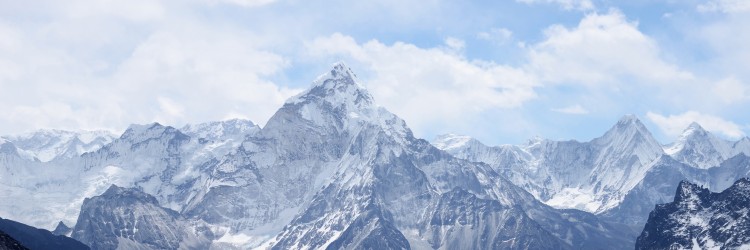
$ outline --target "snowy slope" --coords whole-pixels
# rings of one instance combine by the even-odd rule
[[[719,193],[713,193],[708,190],[697,185],[684,181],[679,184],[673,202],[658,205],[650,215],[647,223],[636,244],[636,249],[746,249],[750,247],[750,217],[748,213],[750,209],[750,179],[741,179],[725,190]]]
[[[92,152],[111,142],[116,136],[107,131],[76,131],[54,130],[39,130],[30,133],[19,135],[1,136],[6,140],[12,142],[22,153],[38,159],[43,162],[47,162],[59,158],[72,158],[88,152]]]

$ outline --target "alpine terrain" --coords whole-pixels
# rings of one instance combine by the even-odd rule
[[[130,125],[119,137],[100,132],[40,131],[26,135],[0,137],[0,192],[8,202],[0,202],[0,215],[40,228],[55,229],[50,234],[75,239],[95,249],[520,249],[632,249],[653,207],[672,200],[679,181],[688,180],[714,190],[728,188],[738,177],[750,174],[750,138],[732,142],[715,137],[694,123],[676,143],[662,146],[634,115],[625,116],[602,136],[587,142],[534,139],[523,145],[486,146],[467,136],[448,135],[431,142],[415,137],[405,121],[379,105],[346,65],[338,62],[304,91],[286,101],[262,127],[250,121],[239,119],[187,125],[179,128],[157,123]]]

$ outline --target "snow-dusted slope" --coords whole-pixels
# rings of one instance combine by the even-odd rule
[[[4,139],[11,142],[24,154],[38,159],[43,162],[47,162],[59,158],[72,158],[88,152],[92,152],[111,142],[116,136],[107,131],[76,131],[54,130],[39,130],[34,132],[20,135],[10,136],[3,136]]]
[[[636,244],[636,249],[745,249],[750,248],[750,217],[748,213],[750,209],[750,179],[741,179],[720,193],[713,193],[703,187],[684,181],[679,184],[673,202],[665,204],[658,205],[650,215],[647,223]]]

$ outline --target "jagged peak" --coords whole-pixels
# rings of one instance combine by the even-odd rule
[[[684,180],[679,183],[675,196],[675,202],[689,202],[694,203],[699,200],[707,194],[711,193],[709,190],[698,185],[685,180]]]
[[[651,144],[650,146],[661,148],[661,145],[656,140],[650,132],[636,116],[631,114],[628,114],[619,119],[617,123],[602,136],[593,140],[593,141],[608,144],[618,141],[623,142],[622,140],[629,140],[637,136],[641,136],[645,141],[640,142]]]
[[[372,105],[374,100],[364,87],[360,83],[355,73],[343,62],[338,62],[333,64],[331,69],[317,78],[309,89],[287,100],[286,104],[294,104],[306,102],[318,99],[323,99],[333,103],[348,103]]]

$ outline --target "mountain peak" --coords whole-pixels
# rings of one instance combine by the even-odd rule
[[[601,142],[599,143],[609,144],[615,141],[623,140],[628,141],[632,139],[637,139],[642,142],[642,140],[650,144],[659,145],[648,130],[635,115],[629,114],[619,119],[617,123],[601,137],[594,140]]]
[[[701,125],[696,122],[692,122],[683,132],[682,136],[685,137],[692,135],[705,135],[708,133],[707,132]]]
[[[315,80],[310,88],[296,96],[289,99],[286,103],[296,104],[309,102],[316,99],[321,99],[326,100],[332,103],[338,103],[342,102],[346,103],[351,102],[355,104],[360,104],[373,105],[373,99],[364,87],[360,83],[355,73],[347,66],[342,62],[333,63],[331,70],[320,76]]]

